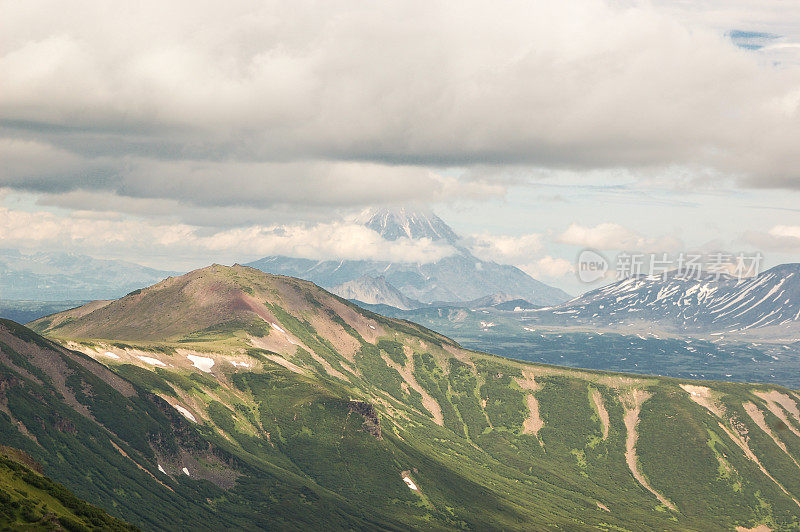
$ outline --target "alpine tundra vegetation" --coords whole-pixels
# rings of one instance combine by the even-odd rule
[[[681,380],[537,365],[467,350],[452,340],[415,324],[366,311],[303,280],[267,274],[247,267],[216,265],[166,280],[113,301],[100,301],[34,321],[27,328],[6,320],[1,325],[0,443],[23,450],[40,463],[45,474],[118,517],[148,530],[178,527],[199,529],[320,527],[358,529],[489,529],[728,530],[761,526],[787,530],[800,526],[800,394],[779,386]]]

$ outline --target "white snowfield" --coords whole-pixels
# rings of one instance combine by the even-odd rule
[[[241,362],[233,360],[229,361],[229,363],[235,367],[240,367],[249,368],[250,364],[246,362]]]
[[[277,324],[273,323],[270,322],[270,325],[277,330],[282,333],[286,334],[284,330],[279,326]]]
[[[166,474],[166,472],[160,464],[158,464],[158,469],[161,473]]]
[[[121,357],[113,352],[107,351],[103,353],[97,353],[100,355],[105,356],[111,358],[118,359]]]
[[[165,363],[155,358],[146,356],[137,356],[140,360],[148,364],[153,365],[164,367],[166,367]]]
[[[408,476],[403,476],[403,480],[409,488],[410,489],[414,491],[418,491],[418,489],[416,485]]]
[[[193,414],[187,409],[180,405],[174,403],[173,407],[185,417],[189,420],[195,423],[197,423],[197,421]]]
[[[183,466],[182,471],[185,475],[190,476],[189,470],[185,467],[184,468]]]
[[[215,363],[212,358],[195,355],[187,355],[187,357],[193,364],[196,368],[203,372],[210,373],[212,368]]]

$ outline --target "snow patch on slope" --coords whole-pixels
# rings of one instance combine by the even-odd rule
[[[193,364],[193,366],[203,372],[210,373],[212,367],[216,364],[212,358],[195,355],[187,355],[187,357]]]

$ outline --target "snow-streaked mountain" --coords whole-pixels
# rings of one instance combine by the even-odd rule
[[[396,240],[400,238],[418,239],[428,238],[434,241],[445,241],[455,245],[459,239],[458,235],[440,218],[430,211],[425,209],[411,209],[406,207],[392,208],[371,209],[362,214],[359,220],[367,227],[377,232],[384,238],[388,240]]]
[[[628,278],[589,292],[564,304],[534,312],[537,321],[567,325],[622,326],[646,323],[654,323],[669,329],[683,331],[727,332],[746,331],[770,327],[776,330],[800,328],[800,264],[785,264],[771,269],[751,278],[740,279],[724,275],[720,276],[705,274],[699,278],[675,271],[665,276],[637,276]]]
[[[563,291],[540,282],[514,266],[478,259],[465,248],[458,246],[458,236],[446,223],[430,212],[407,209],[383,209],[368,213],[361,221],[389,240],[405,237],[415,239],[424,238],[450,242],[453,246],[454,253],[435,262],[422,264],[367,260],[330,260],[320,261],[282,256],[271,256],[246,264],[268,273],[291,276],[309,280],[324,288],[330,289],[365,276],[374,278],[382,277],[406,297],[423,303],[442,302],[466,302],[500,292],[541,305],[554,305],[568,300],[570,296]]]
[[[393,286],[382,276],[376,278],[365,275],[355,280],[343,283],[333,288],[331,292],[343,298],[373,305],[388,305],[403,310],[409,310],[425,306],[421,302],[408,298]]]
[[[97,259],[84,255],[70,253],[50,252],[25,253],[18,250],[4,249],[0,251],[0,299],[40,301],[77,300],[103,299],[120,297],[134,289],[152,284],[175,273],[153,269],[125,261]]]

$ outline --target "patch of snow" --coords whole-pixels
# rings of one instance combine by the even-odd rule
[[[103,353],[97,353],[100,355],[105,356],[111,358],[118,359],[121,357],[113,352],[107,351]]]
[[[229,361],[231,365],[233,365],[235,367],[244,367],[249,368],[250,366],[250,364],[246,362],[240,362],[232,360],[233,361]]]
[[[195,355],[187,355],[187,357],[193,364],[196,368],[204,372],[210,373],[212,368],[215,363],[212,358]]]
[[[189,470],[185,467],[184,468],[183,466],[182,471],[185,475],[190,476]]]
[[[416,485],[408,476],[403,476],[403,480],[409,488],[410,489],[414,491],[418,491],[418,489]]]
[[[160,464],[158,464],[158,469],[161,473],[166,474],[166,472]]]
[[[140,360],[151,365],[166,367],[165,363],[155,358],[146,356],[137,356]]]
[[[189,420],[195,423],[197,423],[196,419],[192,413],[187,409],[180,405],[174,403],[173,407]]]
[[[370,329],[375,330],[376,328],[376,327],[370,324],[369,325]]]
[[[281,327],[274,323],[270,323],[271,326],[280,332],[286,334],[284,330]]]

